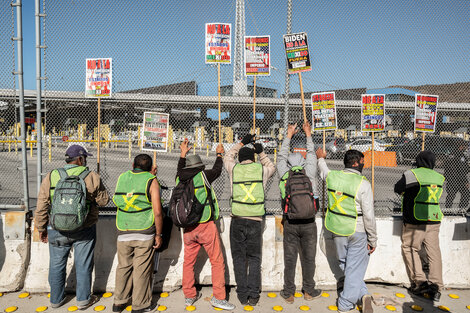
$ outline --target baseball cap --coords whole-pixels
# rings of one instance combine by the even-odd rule
[[[86,149],[83,146],[79,145],[71,145],[66,151],[65,155],[71,158],[75,158],[81,156],[92,156],[92,154],[88,153]]]

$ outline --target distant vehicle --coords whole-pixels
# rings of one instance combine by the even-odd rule
[[[404,144],[410,141],[410,139],[406,137],[385,137],[380,140],[384,141],[387,145],[388,146],[399,146]]]
[[[361,152],[371,151],[372,147],[372,139],[360,139],[346,144],[346,150],[357,150]],[[387,145],[386,143],[380,140],[374,140],[374,150],[377,151],[385,151],[385,149]]]
[[[426,136],[425,139],[425,150],[429,150],[434,152],[436,156],[436,167],[442,167],[443,163],[447,157],[451,154],[458,144],[462,139],[453,137]],[[408,161],[414,161],[416,157],[421,150],[422,146],[422,140],[420,136],[404,144],[399,146],[395,146],[387,147],[385,151],[392,151],[396,152],[396,160],[398,164],[402,164]]]
[[[258,136],[255,142],[257,143],[261,143],[266,153],[273,153],[276,148],[278,148],[278,143],[277,139],[273,138],[269,135],[261,135],[259,136]]]
[[[343,156],[347,149],[346,148],[346,143],[344,139],[340,137],[338,137],[326,142],[326,149],[328,154],[330,154],[331,158],[340,158]]]

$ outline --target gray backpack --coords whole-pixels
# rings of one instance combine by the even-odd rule
[[[53,199],[50,211],[50,223],[53,229],[64,232],[74,232],[80,230],[84,224],[89,211],[86,201],[86,188],[84,180],[85,178],[90,172],[89,170],[85,170],[78,176],[69,176],[65,169],[59,167],[58,171],[60,176],[60,179],[55,187]]]

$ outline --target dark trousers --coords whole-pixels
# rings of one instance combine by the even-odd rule
[[[313,221],[305,223],[293,222],[286,219],[283,224],[284,234],[283,240],[284,258],[284,283],[283,294],[287,296],[294,295],[296,286],[295,285],[295,272],[298,253],[300,256],[300,260],[302,271],[302,290],[307,293],[312,294],[315,287],[314,277],[315,269],[315,263],[317,236],[317,228],[315,222]]]
[[[235,277],[237,287],[236,291],[239,299],[259,298],[260,294],[261,274],[261,258],[262,222],[238,217],[231,220],[230,233],[230,241]]]

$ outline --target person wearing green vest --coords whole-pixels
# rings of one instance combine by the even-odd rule
[[[192,179],[194,184],[195,191],[195,195],[201,203],[207,203],[204,209],[198,225],[183,229],[184,254],[182,287],[185,298],[185,307],[192,306],[198,299],[200,295],[195,288],[195,275],[194,268],[200,248],[204,248],[210,260],[212,271],[213,297],[210,302],[213,307],[228,310],[233,310],[236,306],[226,301],[225,276],[225,263],[223,255],[219,231],[215,223],[219,218],[219,207],[212,184],[220,175],[222,171],[224,149],[222,144],[219,144],[216,149],[217,157],[212,169],[206,169],[199,155],[186,155],[192,148],[186,138],[180,145],[181,153],[177,168],[177,181],[186,181]]]
[[[65,289],[66,266],[72,247],[74,252],[74,263],[76,271],[76,292],[77,308],[84,310],[97,302],[99,298],[91,293],[92,272],[94,267],[94,249],[96,241],[96,226],[99,214],[98,206],[105,206],[110,199],[98,173],[90,171],[83,180],[86,188],[86,199],[89,210],[82,228],[76,232],[66,233],[57,230],[51,227],[50,211],[55,188],[60,179],[59,171],[55,169],[46,175],[41,184],[35,212],[35,226],[39,233],[40,240],[44,243],[49,243],[49,270],[50,300],[52,308],[59,308],[66,302]],[[87,170],[87,157],[92,156],[85,148],[79,145],[71,145],[66,151],[66,165],[63,167],[69,176],[78,176]]]
[[[261,248],[262,230],[265,212],[264,195],[266,184],[275,171],[275,166],[264,152],[261,143],[254,143],[255,135],[247,134],[240,143],[235,144],[225,157],[224,166],[229,174],[232,194],[231,205],[230,243],[235,276],[237,297],[242,305],[255,305],[259,302],[261,279]],[[259,157],[260,163],[255,162],[255,152]],[[254,148],[245,146],[253,143]],[[239,164],[235,159],[237,153]]]
[[[120,175],[117,182],[113,201],[117,207],[116,220],[116,226],[118,231],[117,244],[117,250],[118,264],[116,270],[116,277],[113,312],[122,312],[131,302],[132,306],[132,313],[141,313],[153,311],[157,303],[152,304],[153,280],[155,250],[162,246],[162,235],[163,221],[159,182],[156,177],[156,169],[150,156],[145,154],[139,154],[134,159],[132,166],[133,170],[126,171]]]
[[[304,294],[304,299],[310,301],[321,296],[321,290],[315,288],[314,273],[315,275],[315,261],[317,241],[317,227],[315,223],[315,215],[309,217],[304,219],[290,219],[286,211],[285,209],[282,222],[283,228],[284,270],[284,286],[280,293],[287,303],[293,303],[295,298],[295,276],[297,260],[299,255],[302,271],[302,290]],[[307,122],[302,126],[306,137],[306,145],[307,153],[305,158],[299,153],[289,153],[291,140],[298,131],[297,124],[292,124],[288,126],[287,135],[284,139],[278,157],[277,168],[280,178],[280,183],[281,197],[285,202],[286,194],[286,184],[288,180],[290,171],[299,171],[304,170],[306,175],[311,183],[313,194],[313,201],[318,202],[317,177],[317,161],[312,138],[311,125]],[[300,208],[305,211],[307,206],[310,202]]]
[[[325,220],[325,228],[332,233],[340,269],[344,272],[344,277],[339,280],[339,285],[344,282],[338,298],[338,312],[355,312],[356,305],[361,304],[363,313],[373,313],[372,301],[364,280],[370,256],[375,251],[377,244],[377,236],[372,189],[370,183],[362,174],[364,163],[364,155],[356,150],[349,150],[345,153],[344,160],[345,169],[340,171],[334,170],[330,171],[325,161],[326,152],[320,148],[316,152],[321,179],[326,181],[328,200],[328,205]]]
[[[431,151],[420,151],[416,158],[416,168],[405,171],[400,180],[395,184],[394,191],[402,196],[403,225],[401,238],[402,242],[402,253],[411,284],[410,291],[414,294],[424,296],[424,292],[429,294],[434,301],[439,302],[443,286],[442,269],[442,260],[439,242],[439,234],[440,224],[443,216],[439,203],[443,190],[444,176],[433,170],[436,160],[435,154]],[[429,273],[427,278],[424,272],[419,252],[423,244],[429,261]]]

